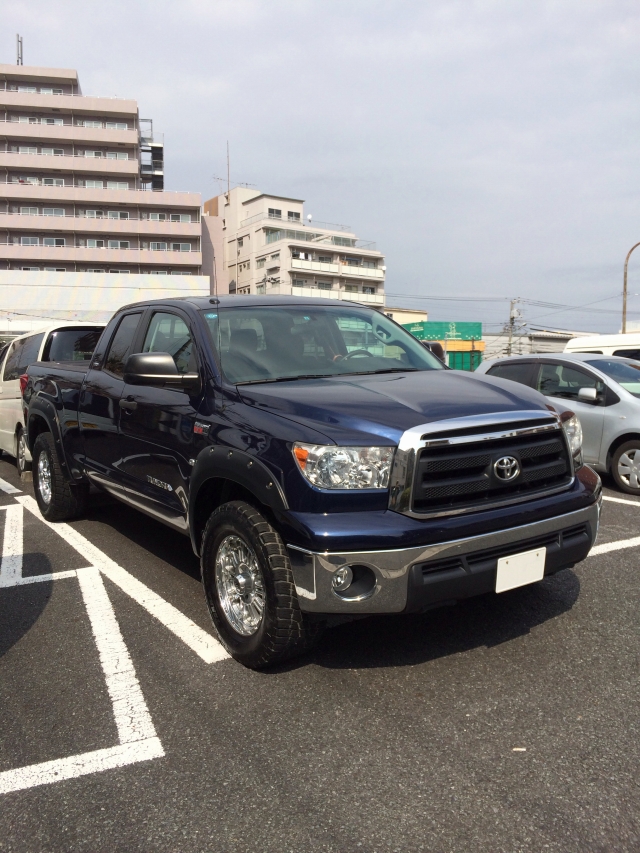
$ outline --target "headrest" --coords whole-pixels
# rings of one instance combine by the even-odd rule
[[[230,342],[232,348],[252,352],[258,351],[258,337],[256,329],[248,329],[238,329],[232,331]]]

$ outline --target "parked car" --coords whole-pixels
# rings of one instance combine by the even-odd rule
[[[22,395],[28,365],[37,361],[86,361],[90,358],[105,324],[87,323],[58,323],[47,327],[18,336],[0,350],[0,450],[16,458],[18,471],[22,473],[31,468],[31,458],[24,436],[24,423],[22,405]]]
[[[640,495],[640,362],[631,359],[595,353],[566,353],[507,357],[484,362],[475,372],[521,383],[541,392],[555,406],[568,406],[579,416],[583,433],[583,452],[585,461],[598,471],[610,473],[620,489],[631,494]]]
[[[91,483],[187,536],[200,560],[205,596],[218,638],[235,658],[250,667],[263,667],[308,648],[329,616],[419,612],[456,600],[533,583],[586,558],[596,536],[601,494],[600,478],[581,461],[579,424],[571,413],[557,414],[534,389],[449,370],[408,332],[375,309],[342,301],[258,295],[161,300],[127,306],[117,313],[102,334],[90,364],[31,364],[25,393],[28,441],[34,460],[34,490],[42,516],[53,522],[81,514]]]
[[[565,347],[565,353],[588,353],[619,356],[640,361],[640,333],[628,333],[624,334],[584,336],[572,339],[568,341]]]

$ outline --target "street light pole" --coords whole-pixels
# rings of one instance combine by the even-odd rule
[[[630,249],[626,257],[624,267],[623,299],[622,316],[622,334],[626,333],[627,303],[627,276],[628,264],[630,256],[635,249],[640,246],[640,242],[638,242]]]

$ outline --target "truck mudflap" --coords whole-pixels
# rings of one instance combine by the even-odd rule
[[[601,503],[599,499],[589,507],[542,521],[470,538],[397,550],[339,553],[316,553],[292,545],[288,546],[300,608],[308,612],[340,614],[359,614],[420,612],[432,607],[496,590],[497,563],[502,558],[544,549],[544,577],[572,566],[587,556],[597,537]]]

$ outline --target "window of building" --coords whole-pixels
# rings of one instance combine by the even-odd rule
[[[317,259],[319,263],[324,263],[331,264],[332,262],[332,256],[323,256],[319,255]]]
[[[40,124],[51,125],[55,125],[59,126],[63,125],[63,119],[61,118],[45,117],[40,119]]]
[[[166,270],[151,270],[150,269],[149,274],[162,275],[166,275],[168,274]]]
[[[189,271],[177,270],[172,270],[171,273],[173,275],[187,275],[189,276],[193,274]]]
[[[35,236],[23,236],[20,241],[22,246],[37,246],[39,243],[39,238]]]
[[[87,272],[92,273],[103,273],[104,271],[104,269],[100,268],[89,268],[88,267]]]
[[[318,289],[325,290],[332,290],[333,286],[331,282],[323,281],[316,281],[316,286],[317,284]]]
[[[191,252],[191,244],[187,243],[171,243],[171,251]]]
[[[60,148],[43,147],[41,150],[41,155],[52,156],[64,156],[64,149]]]
[[[38,213],[38,208],[36,207],[20,207],[20,214],[23,215],[37,215]]]
[[[109,240],[108,245],[109,249],[126,249],[124,250],[130,249],[130,241],[126,240]]]
[[[165,252],[167,249],[167,242],[150,242],[150,249],[153,251],[161,251]]]
[[[40,271],[40,268],[36,266],[22,266],[21,269],[23,271]]]
[[[111,269],[110,268],[109,273],[118,274],[130,274],[130,270],[128,269]]]
[[[85,150],[84,153],[84,157],[87,158],[102,158],[102,153],[101,151],[93,150]]]
[[[303,287],[307,285],[307,282],[303,279],[299,279],[295,278],[293,279],[292,280],[292,286],[295,287]]]
[[[44,271],[63,272],[67,272],[66,268],[65,268],[44,267]]]
[[[89,238],[87,241],[87,248],[105,248],[105,242],[103,239],[99,239]]]
[[[127,220],[129,219],[129,211],[114,211],[112,210],[107,213],[108,218],[112,219]]]
[[[363,286],[362,291],[365,294],[375,294],[376,290],[376,288],[372,286]]]
[[[104,182],[101,180],[86,180],[83,185],[87,188],[104,188]]]
[[[175,222],[191,222],[192,220],[191,214],[170,214],[170,221]]]
[[[93,120],[79,120],[77,123],[78,126],[82,126],[92,128],[102,128],[103,125],[101,121]]]
[[[357,293],[358,291],[358,285],[346,284],[344,287],[345,292],[353,293]]]
[[[64,186],[64,178],[53,178],[47,177],[42,179],[42,184],[46,186]]]
[[[280,259],[280,252],[275,252],[277,253],[271,254],[270,259],[273,261],[279,261]]]
[[[65,238],[51,237],[44,237],[43,240],[43,245],[47,247],[63,247],[66,245]]]
[[[29,86],[19,85],[17,88],[18,92],[31,93],[35,93],[38,91],[37,90],[35,86]]]
[[[124,190],[128,190],[129,186],[128,182],[121,182],[107,181],[107,189]]]
[[[344,264],[351,266],[360,266],[360,258],[355,257],[343,256],[341,259]]]
[[[240,237],[237,239],[237,243],[238,249],[242,248],[244,244],[244,237]]]
[[[128,160],[129,156],[127,152],[106,152],[106,159]]]
[[[268,208],[268,214],[269,218],[274,218],[281,219],[282,217],[282,213],[281,209]]]
[[[266,258],[258,258],[256,262],[256,267],[257,269],[261,269],[265,267]]]
[[[106,129],[125,130],[129,130],[127,122],[112,122],[106,121]]]
[[[299,224],[301,216],[299,212],[289,211],[288,212],[288,220],[291,221],[298,222]]]
[[[44,87],[40,87],[40,94],[55,95],[63,95],[63,89],[59,88]]]
[[[37,147],[29,146],[18,146],[18,153],[23,154],[37,154]]]
[[[148,214],[151,221],[165,221],[166,219],[166,214],[164,213],[156,212],[152,212]]]
[[[104,218],[104,211],[100,210],[95,210],[91,209],[90,211],[89,209],[85,211],[85,216],[88,218]]]
[[[63,208],[44,207],[42,212],[44,216],[50,216],[63,217],[65,216],[65,212]]]
[[[362,266],[366,268],[370,268],[374,269],[377,268],[377,261],[375,260],[368,259],[364,258],[362,262]]]

